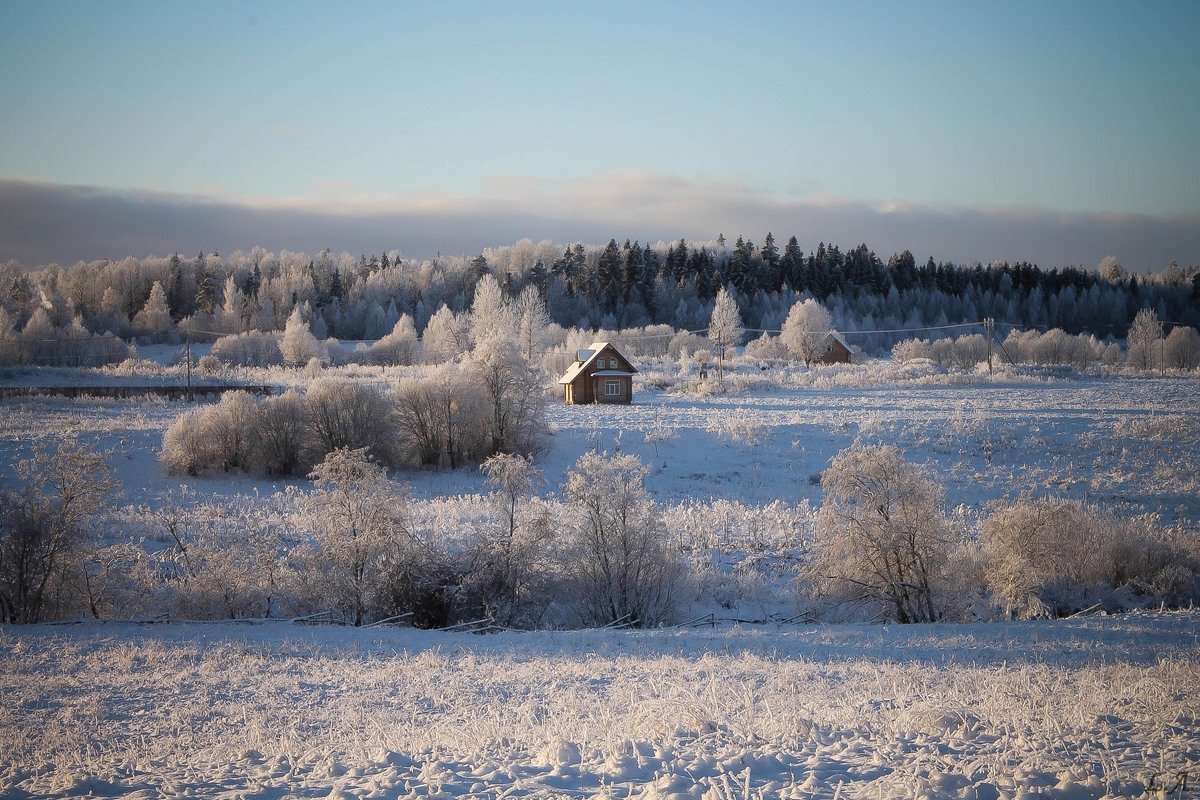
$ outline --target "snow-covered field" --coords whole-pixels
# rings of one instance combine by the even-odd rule
[[[1165,521],[1200,519],[1200,473],[1194,467],[1200,448],[1200,380],[1177,377],[1068,375],[1063,377],[1009,375],[938,385],[902,381],[877,388],[782,389],[711,397],[667,393],[641,386],[631,406],[566,406],[552,399],[549,418],[554,430],[549,450],[538,461],[548,480],[538,488],[545,495],[559,490],[568,468],[588,449],[635,454],[654,467],[647,485],[661,503],[724,498],[761,506],[776,500],[821,502],[816,478],[835,454],[856,439],[894,443],[946,485],[949,504],[976,507],[988,500],[1020,494],[1052,494],[1114,505],[1130,511],[1162,513]],[[157,462],[163,431],[187,404],[160,400],[74,401],[58,398],[0,400],[0,475],[10,476],[12,462],[27,456],[34,441],[72,431],[89,443],[115,450],[114,464],[129,503],[150,503],[181,480],[166,477]],[[401,474],[418,499],[484,491],[484,478],[475,467],[452,471]],[[288,482],[233,476],[187,481],[200,497],[279,492]]]
[[[991,625],[756,627],[708,630],[542,632],[483,636],[406,630],[222,624],[33,626],[0,630],[0,796],[273,797],[841,797],[1074,800],[1142,796],[1151,775],[1196,770],[1200,754],[1200,612],[1176,612]]]
[[[1200,770],[1200,611],[1015,623],[915,626],[840,625],[470,634],[379,628],[358,629],[229,623],[48,625],[0,628],[0,797],[165,796],[246,797],[459,797],[952,798],[956,800],[1075,800],[1144,796],[1150,776]],[[537,491],[555,495],[578,456],[592,449],[636,454],[653,468],[646,485],[674,519],[716,499],[806,519],[821,502],[819,476],[834,455],[857,439],[895,444],[946,487],[948,504],[970,517],[991,500],[1026,494],[1076,497],[1132,513],[1157,512],[1165,525],[1193,529],[1200,520],[1200,383],[1190,378],[1032,372],[887,381],[863,388],[832,381],[706,397],[639,387],[634,406],[570,407],[550,402],[551,444],[538,463],[547,479]],[[155,506],[163,493],[185,483],[202,499],[272,494],[309,483],[246,477],[168,479],[157,462],[163,432],[187,404],[159,399],[85,400],[43,397],[0,400],[0,478],[12,480],[15,462],[68,433],[110,452],[125,503]],[[477,467],[399,475],[435,516],[441,498],[487,491]],[[383,377],[358,368],[345,373],[368,381]],[[706,506],[713,525],[726,512]]]

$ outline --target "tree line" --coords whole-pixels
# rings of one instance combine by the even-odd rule
[[[795,302],[812,297],[823,302],[840,330],[870,330],[944,325],[990,317],[1023,327],[1123,338],[1139,310],[1153,308],[1159,319],[1194,326],[1200,325],[1200,265],[1183,268],[1171,263],[1156,274],[1133,274],[1110,256],[1094,269],[1079,266],[1045,269],[1030,263],[957,264],[928,258],[923,264],[908,250],[883,259],[864,243],[847,249],[822,242],[807,251],[792,235],[781,248],[769,232],[759,246],[749,239],[644,243],[612,239],[604,246],[523,241],[468,256],[407,259],[394,250],[371,256],[325,251],[317,255],[257,248],[224,256],[212,252],[26,268],[13,260],[0,267],[0,348],[24,354],[69,328],[78,336],[201,337],[281,329],[298,306],[318,339],[380,339],[408,315],[419,335],[443,308],[458,315],[470,307],[479,281],[490,276],[509,299],[531,287],[541,297],[551,320],[565,327],[618,329],[661,323],[684,329],[704,328],[721,288],[731,293],[748,328],[779,329]],[[855,341],[870,353],[890,349],[902,336],[872,333]]]

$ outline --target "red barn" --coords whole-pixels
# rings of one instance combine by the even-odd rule
[[[629,404],[632,400],[632,375],[637,371],[628,360],[608,342],[596,342],[577,352],[577,359],[559,380],[559,384],[564,386],[564,399],[567,404],[616,403]]]

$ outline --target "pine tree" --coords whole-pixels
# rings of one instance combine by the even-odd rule
[[[804,254],[795,236],[791,236],[785,247],[780,269],[785,284],[797,292],[803,292],[806,288],[806,283],[804,279],[805,261]]]
[[[197,280],[197,288],[195,302],[197,308],[211,315],[216,307],[216,283],[215,278],[208,269],[203,251],[197,257],[195,264]]]
[[[780,256],[772,233],[768,232],[760,253],[763,264],[763,274],[760,283],[760,288],[771,291],[777,291],[782,288],[784,281],[783,273],[780,267]]]
[[[160,282],[155,281],[152,286],[150,294],[143,308],[134,318],[134,325],[139,332],[149,334],[164,333],[172,329],[172,320],[165,290]]]

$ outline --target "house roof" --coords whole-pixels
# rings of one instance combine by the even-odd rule
[[[630,377],[633,373],[629,371],[617,370],[599,370],[593,373],[592,372],[593,377]]]
[[[844,347],[847,351],[851,351],[851,346],[839,332],[835,330],[830,330],[828,336]]]
[[[591,363],[604,349],[610,347],[628,363],[628,359],[608,342],[592,342],[587,348],[577,351],[577,360],[564,374],[559,380],[558,384],[568,384],[573,382]],[[606,374],[632,375],[637,370],[630,365],[630,372],[613,371]]]

